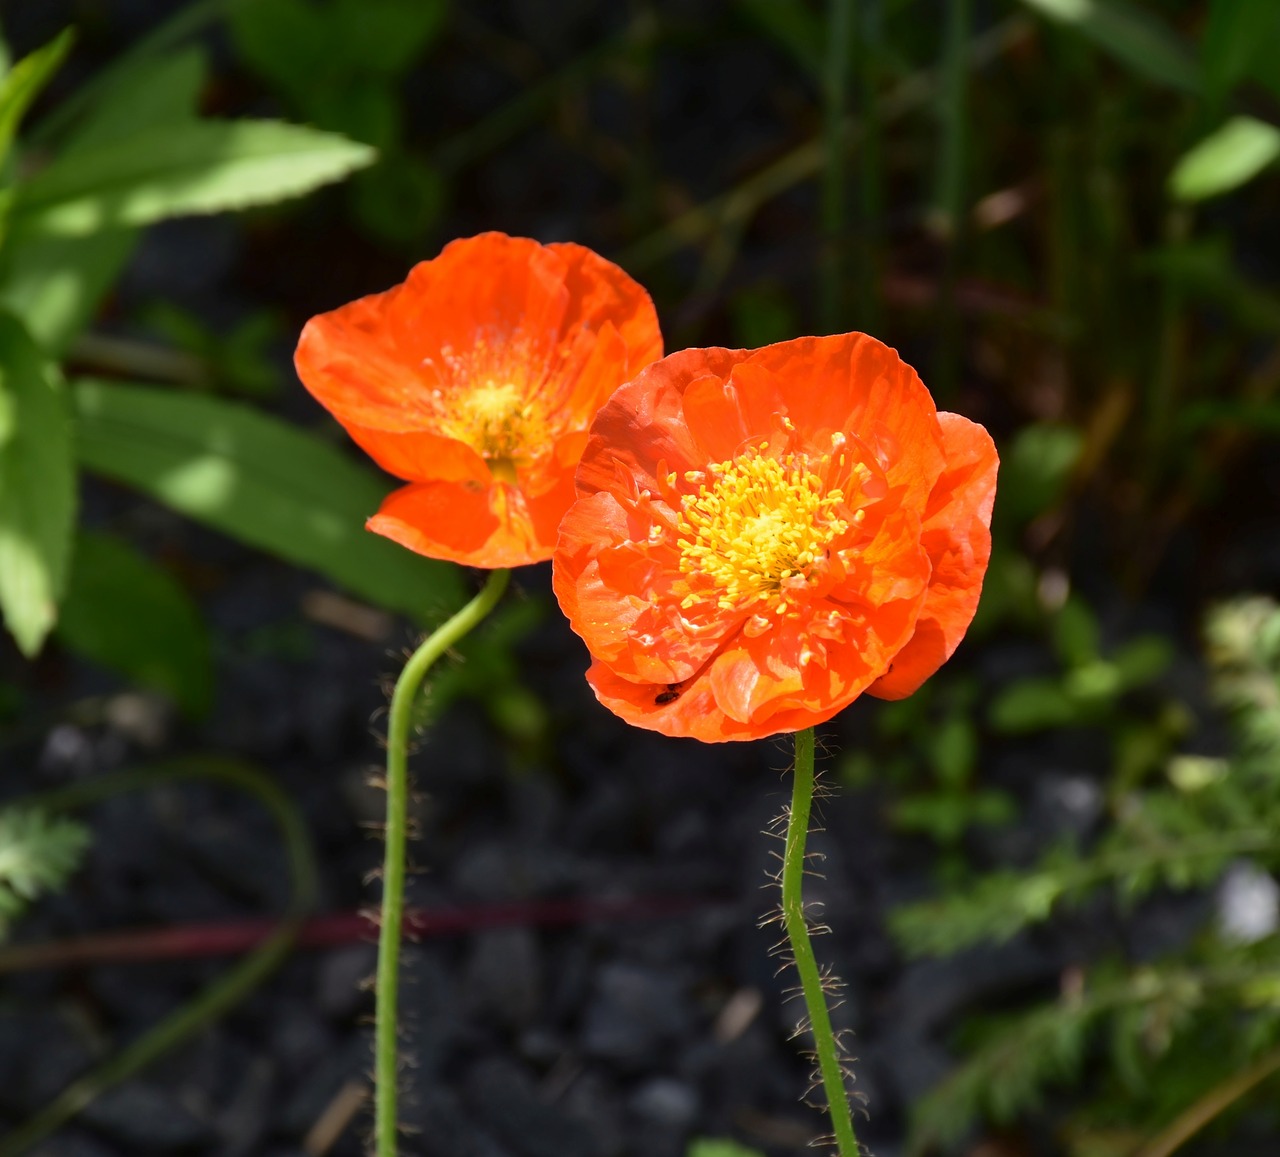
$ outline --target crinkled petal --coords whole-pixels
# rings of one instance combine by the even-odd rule
[[[959,415],[939,413],[948,465],[931,494],[921,538],[933,566],[928,591],[911,640],[894,656],[891,670],[869,688],[871,694],[888,699],[900,699],[912,693],[950,657],[962,639],[976,611],[991,551],[990,526],[999,456],[986,429]]]

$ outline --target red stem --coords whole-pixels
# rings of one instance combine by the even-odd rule
[[[233,955],[251,950],[275,930],[279,921],[265,917],[240,920],[101,933],[42,943],[10,945],[0,950],[0,974],[44,968]],[[562,926],[601,921],[659,920],[673,918],[725,902],[709,897],[642,897],[622,899],[571,899],[515,902],[456,908],[407,909],[404,934],[411,939],[441,937],[512,925]],[[296,947],[321,948],[374,939],[377,934],[376,912],[371,911],[332,913],[311,918],[303,925],[295,941]]]

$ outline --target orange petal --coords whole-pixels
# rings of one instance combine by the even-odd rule
[[[665,462],[669,470],[677,472],[706,466],[708,460],[690,431],[684,413],[683,396],[690,383],[706,378],[723,379],[748,352],[712,348],[682,350],[648,366],[631,381],[618,389],[596,415],[576,478],[580,493],[611,489],[621,469],[636,479],[638,489],[658,490],[657,467]]]
[[[403,284],[311,319],[300,338],[294,362],[306,387],[385,470],[417,485],[395,492],[368,525],[419,552],[480,566],[519,565],[551,557],[559,520],[574,498],[572,479],[593,413],[615,388],[661,354],[661,337],[652,303],[646,291],[615,265],[582,246],[567,243],[544,246],[532,240],[490,233],[450,242],[436,259],[415,265]],[[521,392],[521,417],[508,441],[496,442],[467,408],[473,384],[492,390],[495,384]],[[505,478],[514,463],[518,486],[495,483],[486,455]]]
[[[487,486],[473,482],[434,481],[410,484],[389,494],[376,515],[367,520],[367,528],[425,556],[486,568],[501,568],[525,565],[551,557],[552,546],[537,542],[525,499],[518,489],[497,480]]]
[[[929,588],[912,638],[894,657],[890,671],[869,688],[870,693],[885,699],[900,699],[914,692],[956,650],[976,611],[991,551],[990,523],[999,457],[986,429],[961,416],[943,412],[939,415],[948,465],[931,493],[921,540],[933,564]]]

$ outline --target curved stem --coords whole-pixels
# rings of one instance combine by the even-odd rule
[[[34,1116],[0,1140],[0,1157],[18,1157],[65,1123],[107,1089],[127,1079],[237,1004],[284,960],[303,921],[313,907],[316,894],[316,868],[309,838],[297,808],[274,781],[247,764],[219,757],[196,757],[179,762],[159,764],[103,776],[32,798],[31,804],[47,810],[70,810],[128,791],[168,784],[181,779],[214,779],[256,796],[275,819],[287,849],[293,887],[290,902],[278,928],[266,942],[190,1001],[105,1063],[75,1081]]]
[[[422,680],[434,662],[485,618],[505,591],[511,571],[495,569],[475,598],[428,637],[411,656],[396,683],[391,702],[388,730],[386,776],[387,803],[383,881],[383,895],[376,986],[375,1063],[375,1157],[394,1157],[397,1150],[397,1084],[398,1068],[397,1011],[401,931],[403,922],[408,814],[407,748],[411,730],[414,699]]]
[[[813,1036],[819,1068],[840,1157],[858,1157],[859,1153],[838,1049],[832,1029],[821,975],[812,949],[802,896],[806,843],[814,785],[814,729],[808,728],[795,734],[795,759],[793,792],[786,833],[782,878],[782,906],[785,929],[792,948]]]
[[[1273,1050],[1247,1069],[1235,1074],[1211,1089],[1181,1114],[1163,1131],[1139,1150],[1135,1157],[1169,1157],[1216,1118],[1257,1086],[1280,1070],[1280,1050]]]

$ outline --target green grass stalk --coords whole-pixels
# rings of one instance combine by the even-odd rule
[[[853,0],[828,0],[827,51],[823,79],[825,164],[822,183],[822,220],[824,240],[820,305],[820,323],[824,333],[836,333],[842,325],[844,286],[843,244],[846,227],[846,184],[848,145],[845,123],[853,16]]]
[[[956,297],[956,286],[965,230],[966,205],[967,105],[968,72],[967,45],[971,21],[970,0],[949,0],[944,38],[939,110],[941,133],[936,204],[945,253],[938,300],[939,310],[938,350],[933,383],[934,392],[943,398],[954,396],[959,381],[960,335]]]

